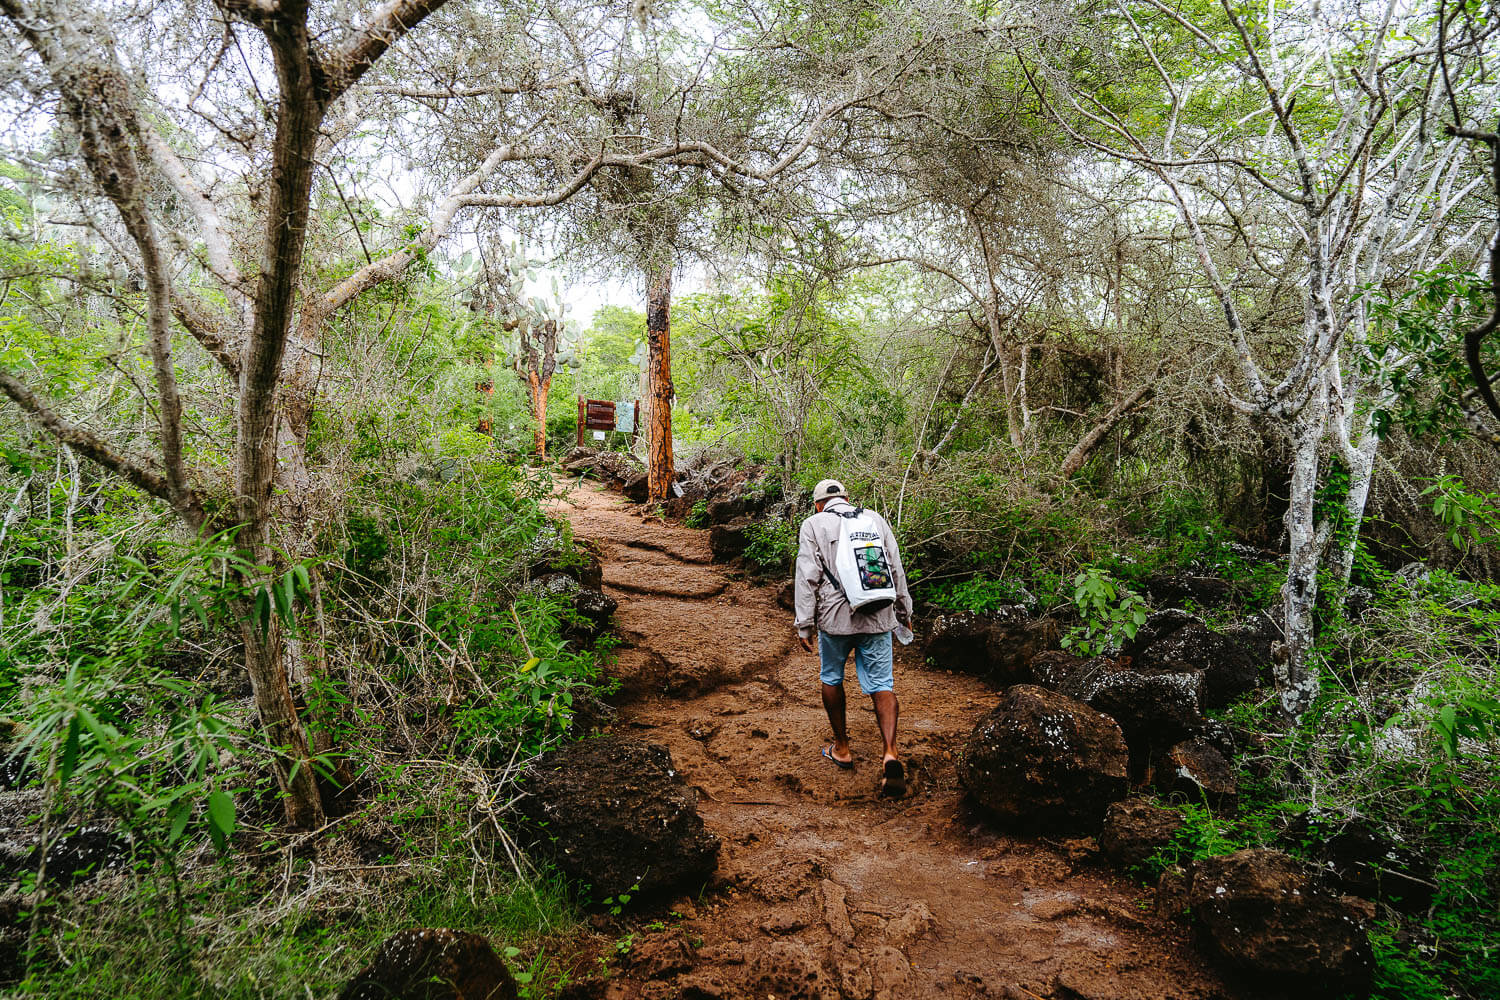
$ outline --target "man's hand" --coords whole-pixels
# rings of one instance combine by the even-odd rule
[[[798,641],[803,650],[809,653],[817,652],[812,638],[802,636],[799,632],[798,637]]]

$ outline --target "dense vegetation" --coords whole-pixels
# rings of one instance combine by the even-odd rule
[[[1431,905],[1380,911],[1379,997],[1500,995],[1500,493],[1494,437],[1462,339],[1496,308],[1484,266],[1495,232],[1489,158],[1500,142],[1470,128],[1495,106],[1491,14],[1479,5],[1365,12],[1336,31],[1325,13],[1195,5],[758,4],[502,7],[423,3],[372,30],[344,12],[223,2],[177,11],[2,0],[5,139],[0,177],[0,430],[0,714],[4,769],[0,959],[21,995],[280,997],[329,994],[391,929],[414,924],[480,926],[508,943],[528,996],[548,996],[569,977],[567,938],[588,898],[524,858],[506,827],[517,769],[543,749],[587,733],[608,690],[609,647],[532,578],[592,559],[543,508],[559,481],[539,455],[572,447],[576,398],[669,400],[677,461],[758,463],[774,471],[759,484],[792,500],[833,474],[898,527],[923,612],[1023,605],[1063,621],[1071,648],[1106,652],[1134,633],[1153,581],[1184,572],[1228,581],[1224,599],[1188,609],[1214,624],[1265,611],[1287,634],[1273,683],[1223,720],[1246,738],[1239,813],[1226,818],[1189,802],[1179,843],[1147,867],[1264,843],[1307,856],[1357,821],[1428,866]],[[565,314],[572,281],[643,281],[652,303],[614,301],[582,324]],[[795,521],[766,518],[746,555],[767,576],[785,573],[795,548]],[[74,873],[80,843],[115,866],[94,882]],[[327,57],[301,94],[296,38]],[[319,164],[299,182],[282,157]]]

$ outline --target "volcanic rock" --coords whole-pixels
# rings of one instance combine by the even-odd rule
[[[620,489],[627,499],[637,503],[644,503],[649,497],[649,478],[645,472],[636,472],[620,479]]]
[[[1246,649],[1257,666],[1263,670],[1267,669],[1274,659],[1274,646],[1284,639],[1283,630],[1267,612],[1255,612],[1220,630],[1222,634],[1236,641]]]
[[[339,1000],[518,1000],[518,988],[509,970],[486,938],[476,934],[444,928],[432,929],[414,929],[398,932],[384,941],[371,964],[350,981],[339,995]]]
[[[1201,929],[1201,940],[1211,954],[1226,967],[1252,975],[1258,983],[1296,997],[1323,998],[1350,992],[1361,998],[1369,995],[1374,960],[1365,925],[1373,916],[1372,905],[1350,896],[1335,896],[1320,889],[1309,866],[1278,851],[1253,849],[1195,862],[1189,872],[1188,903]]]
[[[576,615],[575,620],[565,623],[562,632],[565,638],[587,643],[608,631],[612,617],[619,604],[599,589],[580,585],[576,579],[563,573],[550,573],[532,580],[522,589],[528,592],[554,597],[566,602]]]
[[[1260,664],[1250,650],[1236,640],[1194,622],[1141,649],[1134,662],[1139,669],[1180,673],[1201,672],[1204,678],[1202,704],[1207,710],[1222,709],[1257,686],[1260,675]]]
[[[1200,701],[1204,681],[1200,672],[1168,673],[1147,673],[1126,668],[1104,672],[1092,680],[1078,695],[1081,700],[1117,721],[1133,751],[1140,753],[1181,739],[1202,724]]]
[[[1004,692],[1000,705],[976,726],[962,754],[958,767],[960,781],[975,801],[1008,826],[1057,830],[1096,830],[1108,805],[1124,796],[1127,785],[1127,747],[1117,723],[1073,698],[1033,685],[1015,685]]]
[[[534,579],[558,573],[571,577],[583,586],[597,589],[602,586],[603,572],[598,556],[583,544],[570,545],[564,530],[558,522],[548,521],[528,543],[522,557],[527,562],[527,575]]]
[[[710,529],[709,538],[710,548],[715,562],[727,562],[744,554],[752,540],[751,530],[756,522],[753,518],[746,517],[722,524],[716,524]]]
[[[1188,572],[1154,574],[1146,583],[1146,588],[1154,603],[1178,605],[1190,600],[1199,607],[1207,607],[1221,604],[1233,597],[1233,586],[1228,581],[1218,577],[1195,574]]]
[[[1320,822],[1315,828],[1312,817],[1305,813],[1287,829],[1284,839],[1302,842],[1310,848],[1344,893],[1377,900],[1408,914],[1422,913],[1430,907],[1435,889],[1435,866],[1431,861],[1371,821],[1358,818],[1342,820],[1335,832]]]
[[[0,845],[0,877],[10,877],[22,871],[39,872],[45,867],[45,882],[53,887],[66,887],[92,879],[105,871],[120,868],[129,860],[132,846],[130,839],[121,833],[104,827],[86,826],[59,838],[47,846],[44,859],[38,832],[23,829],[20,837],[7,837]]]
[[[1156,805],[1148,799],[1133,798],[1112,804],[1106,812],[1102,829],[1097,838],[1101,852],[1111,863],[1120,868],[1132,868],[1141,864],[1160,848],[1168,845],[1184,821],[1177,811]]]
[[[1207,804],[1215,810],[1231,812],[1237,807],[1238,789],[1237,780],[1229,761],[1208,740],[1197,738],[1178,743],[1157,761],[1155,768],[1155,784],[1160,791],[1176,800]]]
[[[1145,622],[1138,629],[1135,635],[1126,641],[1122,649],[1123,655],[1133,659],[1144,649],[1186,627],[1195,624],[1202,625],[1202,620],[1179,608],[1166,608],[1150,614]]]
[[[534,851],[552,860],[566,876],[590,886],[595,900],[626,893],[646,896],[697,891],[715,871],[720,841],[705,829],[697,811],[697,796],[675,769],[668,749],[626,736],[607,736],[559,748],[543,755],[524,772],[525,795],[516,806],[524,820],[521,832]]]
[[[1091,666],[1091,661],[1062,650],[1049,650],[1034,655],[1028,663],[1033,683],[1054,690],[1061,690],[1071,686],[1074,679],[1082,672],[1094,670],[1097,665]]]
[[[940,615],[933,621],[930,634],[924,649],[924,658],[940,667],[976,675],[996,685],[1006,685],[1028,682],[1032,679],[1030,663],[1037,654],[1057,647],[1059,639],[1058,625],[1052,618],[1032,618],[1021,604],[986,613],[967,611]]]

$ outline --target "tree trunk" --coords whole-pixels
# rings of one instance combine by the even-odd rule
[[[989,374],[993,364],[990,351],[986,351],[978,372],[973,382],[961,399],[952,420],[939,440],[927,454],[934,461],[953,436],[974,396]],[[920,452],[921,441],[916,442]]]
[[[242,356],[236,415],[234,469],[237,519],[243,527],[237,541],[256,565],[274,566],[269,527],[284,431],[277,399],[303,255],[319,129],[326,108],[320,71],[313,66],[306,42],[306,24],[273,22],[266,30],[274,52],[280,92],[266,216],[268,222],[261,251],[252,329]],[[246,660],[263,725],[275,753],[278,783],[286,793],[284,808],[288,823],[297,828],[321,824],[324,809],[313,777],[306,736],[291,700],[279,623],[271,622],[264,639],[253,621],[244,627]],[[251,580],[250,586],[271,585],[272,580]]]
[[[546,458],[546,423],[550,389],[550,376],[538,380],[537,392],[535,404],[535,413],[538,425],[537,430],[537,449],[539,457]]]
[[[1337,599],[1341,606],[1352,572],[1352,564],[1357,547],[1365,509],[1373,477],[1373,468],[1379,441],[1371,428],[1366,429],[1358,444],[1347,454],[1349,483],[1344,503],[1345,529],[1347,534],[1340,539],[1331,561],[1331,578],[1337,589]]]
[[[537,455],[542,458],[546,458],[546,417],[550,387],[550,376],[545,377],[533,371],[527,373],[528,389],[531,414],[535,422],[534,435],[534,444]]]
[[[669,323],[671,280],[670,267],[665,267],[648,276],[647,311],[649,397],[651,401],[648,442],[648,493],[651,502],[662,502],[667,498],[674,476],[674,460],[672,436],[671,409],[674,390],[671,374]]]
[[[1290,543],[1289,569],[1282,595],[1285,621],[1285,655],[1273,664],[1273,675],[1282,713],[1293,720],[1303,715],[1319,691],[1319,680],[1310,658],[1313,641],[1313,615],[1317,594],[1322,541],[1314,521],[1320,442],[1324,434],[1327,403],[1325,385],[1319,385],[1302,411],[1294,418],[1291,487],[1286,521]]]
[[[281,623],[273,611],[263,632],[256,620],[254,600],[239,602],[238,611],[243,620],[241,631],[245,649],[245,660],[261,725],[274,755],[274,771],[282,793],[286,820],[294,828],[314,828],[324,823],[324,812],[303,728],[297,716],[284,664],[284,645]]]
[[[1136,406],[1150,398],[1156,386],[1148,384],[1114,406],[1101,420],[1098,424],[1083,436],[1065,458],[1059,470],[1064,477],[1072,477],[1080,471],[1107,436]]]

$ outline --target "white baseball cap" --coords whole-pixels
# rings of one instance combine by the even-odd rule
[[[813,493],[813,499],[814,503],[837,497],[847,498],[848,494],[841,482],[834,480],[828,479],[819,482],[815,487]]]

